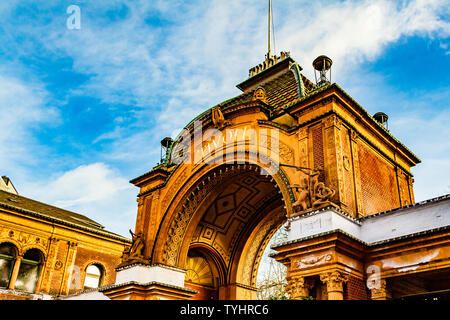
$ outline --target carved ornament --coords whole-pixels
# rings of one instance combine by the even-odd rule
[[[349,171],[351,167],[350,165],[350,161],[348,156],[344,155],[343,158],[343,166],[345,170]]]
[[[326,283],[328,292],[337,291],[342,291],[343,289],[343,283],[348,281],[348,275],[338,271],[335,271],[331,272],[326,272],[320,275],[320,280],[325,283]]]
[[[140,263],[149,263],[144,257],[144,246],[145,248],[144,236],[142,232],[135,234],[130,230],[129,231],[132,236],[132,244],[130,248],[124,250],[122,257],[122,263],[118,267],[130,264],[139,262]]]
[[[332,255],[330,254],[326,254],[318,257],[310,257],[302,259],[299,261],[298,262],[298,266],[299,268],[310,267],[315,265],[320,264],[331,261],[332,257]]]
[[[267,99],[265,91],[263,88],[259,87],[259,88],[255,90],[253,98],[253,100],[259,100],[265,102],[263,103],[267,103]]]
[[[298,190],[296,191],[300,190],[299,195],[296,202],[293,204],[294,210],[298,209],[296,213],[305,211],[309,209],[316,209],[324,206],[325,205],[329,204],[331,197],[335,194],[335,190],[333,190],[325,186],[324,182],[319,182],[318,179],[320,172],[319,170],[313,170],[311,174],[307,174],[306,179],[305,177],[303,185],[295,184],[289,187]]]
[[[288,284],[286,287],[286,291],[290,296],[291,299],[296,299],[304,297],[307,297],[309,294],[309,290],[312,289],[313,285],[314,284],[312,280],[306,279],[303,277],[293,277],[288,279]]]
[[[216,107],[212,109],[212,120],[216,129],[221,130],[227,126],[231,124],[232,123],[228,120],[225,120],[224,116],[220,108],[221,107]]]

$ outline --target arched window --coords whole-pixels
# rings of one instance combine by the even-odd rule
[[[9,243],[2,243],[0,246],[0,287],[8,288],[11,278],[12,273],[13,271],[16,258],[16,250],[15,246]]]
[[[97,288],[101,285],[101,282],[103,274],[102,269],[99,265],[92,264],[87,267],[86,271],[86,275],[84,283],[84,290],[88,289]]]
[[[23,255],[23,259],[21,262],[18,275],[15,284],[15,289],[31,293],[35,293],[43,258],[42,260],[43,254],[37,249],[30,249]]]

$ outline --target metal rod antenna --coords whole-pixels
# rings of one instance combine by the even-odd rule
[[[269,0],[269,5],[268,22],[268,58],[272,57],[271,56],[271,13],[272,9],[271,4],[271,0]]]

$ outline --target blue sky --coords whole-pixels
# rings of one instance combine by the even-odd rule
[[[241,92],[234,86],[247,78],[248,69],[263,61],[266,50],[266,1],[247,0],[143,1],[119,0],[99,1],[10,1],[0,2],[0,174],[9,176],[22,195],[85,214],[105,225],[107,229],[126,236],[134,226],[137,207],[135,199],[138,190],[127,181],[151,169],[159,160],[161,138],[174,135],[198,113]],[[436,0],[387,1],[315,1],[273,0],[276,51],[290,51],[292,57],[303,66],[305,75],[313,79],[312,61],[317,55],[326,54],[334,60],[332,79],[372,114],[381,110],[390,116],[389,125],[390,131],[424,161],[414,169],[416,201],[450,193],[450,18],[450,1]],[[75,4],[81,8],[81,29],[69,30],[66,25],[68,6]]]

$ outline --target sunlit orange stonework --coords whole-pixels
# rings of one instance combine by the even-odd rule
[[[448,227],[413,233],[421,227],[396,231],[395,221],[389,226],[390,217],[400,217],[412,210],[411,217],[434,205],[444,209],[443,216],[448,217],[448,198],[414,206],[413,178],[410,169],[421,161],[344,91],[338,85],[327,82],[316,85],[299,73],[303,69],[285,52],[279,57],[267,57],[264,63],[250,70],[250,78],[237,86],[243,93],[206,111],[186,126],[184,134],[175,139],[162,163],[131,182],[139,188],[135,234],[142,233],[144,245],[140,257],[145,263],[124,260],[118,270],[122,280],[101,292],[113,299],[256,299],[256,278],[263,251],[278,228],[288,221],[289,241],[275,248],[278,252],[274,258],[288,267],[288,291],[293,299],[312,297],[318,299],[385,299],[449,288],[448,283],[430,285],[433,279],[448,279],[449,257]],[[136,289],[138,274],[149,274]],[[152,275],[159,273],[169,275],[167,281]],[[202,140],[194,139],[197,132],[202,132]],[[370,228],[375,225],[381,236]],[[256,140],[249,137],[249,131],[256,136]],[[407,236],[394,237],[407,231]]]
[[[132,243],[129,239],[107,231],[98,223],[82,215],[42,203],[19,195],[8,178],[0,176],[0,250],[0,271],[2,275],[1,284],[6,284],[6,288],[0,285],[0,300],[7,299],[34,300],[50,299],[76,293],[86,288],[86,271],[89,266],[94,265],[100,270],[98,285],[102,286],[115,283],[116,277],[115,268],[120,262],[123,251]],[[35,252],[39,260],[35,277],[26,276],[32,274],[23,268],[29,252]],[[4,265],[8,260],[5,250],[7,247],[12,249],[11,269]],[[26,279],[29,284],[24,289],[22,284]]]

